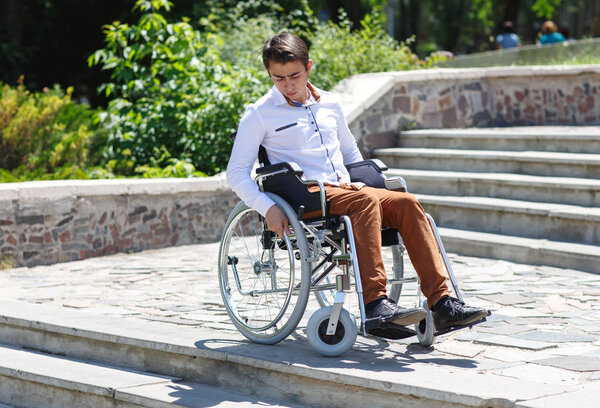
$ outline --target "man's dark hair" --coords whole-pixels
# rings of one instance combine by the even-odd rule
[[[270,61],[284,64],[293,61],[299,61],[306,67],[308,66],[309,58],[308,49],[305,42],[299,37],[290,32],[284,31],[279,34],[271,36],[264,44],[262,52],[263,64],[268,70]]]

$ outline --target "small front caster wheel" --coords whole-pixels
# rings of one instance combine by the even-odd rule
[[[358,330],[355,322],[348,311],[342,308],[335,334],[330,336],[326,334],[332,307],[328,306],[320,309],[313,313],[307,325],[307,335],[308,341],[315,351],[324,356],[333,357],[338,356],[349,350],[355,342]]]
[[[417,333],[417,337],[421,345],[427,347],[431,346],[435,342],[435,338],[434,334],[435,330],[434,322],[432,313],[429,309],[427,304],[427,300],[423,300],[423,307],[427,312],[426,318],[415,324],[415,330]]]

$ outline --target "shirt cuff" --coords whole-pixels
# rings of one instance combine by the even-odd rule
[[[276,203],[265,194],[261,194],[261,195],[257,200],[254,206],[255,209],[264,217],[266,217],[266,214],[269,209]]]

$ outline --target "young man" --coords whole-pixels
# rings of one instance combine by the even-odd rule
[[[425,318],[426,310],[419,308],[405,309],[388,300],[386,294],[386,274],[381,256],[381,226],[396,228],[401,234],[411,260],[421,280],[421,290],[427,298],[438,331],[452,327],[473,324],[488,315],[487,310],[465,306],[462,302],[449,296],[445,274],[436,243],[422,207],[412,194],[368,187],[352,182],[344,165],[363,160],[348,126],[339,102],[335,96],[313,86],[308,80],[312,65],[306,45],[300,38],[288,32],[283,32],[268,39],[264,45],[262,53],[264,65],[275,86],[256,102],[248,107],[241,120],[227,170],[227,178],[231,187],[246,204],[265,216],[268,228],[281,236],[288,231],[288,221],[284,214],[266,194],[262,193],[250,175],[260,145],[264,145],[271,163],[294,161],[302,168],[306,179],[319,180],[324,183],[332,214],[349,216],[353,226],[367,318],[384,317],[401,326],[411,325]]]

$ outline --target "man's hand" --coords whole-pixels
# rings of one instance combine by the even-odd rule
[[[277,205],[273,205],[268,210],[265,217],[267,224],[268,229],[275,232],[283,240],[283,232],[289,235],[289,228],[288,219]]]

